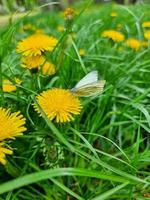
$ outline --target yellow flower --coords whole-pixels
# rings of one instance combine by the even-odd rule
[[[76,97],[68,90],[56,88],[52,89],[50,89],[41,93],[41,94],[36,97],[38,103],[45,113],[50,120],[51,120],[55,119],[57,123],[61,123],[68,122],[74,119],[72,115],[78,115],[80,112],[82,107],[80,102],[77,97]],[[40,113],[39,109],[37,105],[34,105],[35,109],[38,113]]]
[[[11,92],[16,91],[17,88],[16,87],[12,82],[6,79],[4,81],[3,79],[3,84],[2,88],[3,86],[3,91],[6,92]],[[15,79],[15,83],[20,85],[22,82],[20,79],[16,78]]]
[[[131,39],[126,40],[126,45],[136,51],[138,51],[141,47],[141,41],[138,40],[133,38],[129,38]]]
[[[144,35],[145,39],[149,40],[150,38],[150,30],[146,30],[144,33]]]
[[[145,28],[150,28],[150,21],[146,21],[142,23],[142,27]]]
[[[41,66],[42,70],[41,70],[43,75],[52,75],[56,73],[56,69],[55,65],[49,62],[45,62],[43,66]]]
[[[17,48],[17,52],[20,53],[21,53],[25,56],[34,56],[41,55],[46,51],[52,51],[56,45],[58,41],[56,38],[48,36],[49,35],[43,34],[34,34],[24,39],[18,43]]]
[[[102,35],[104,37],[111,39],[115,42],[119,42],[124,40],[125,39],[124,35],[120,32],[113,30],[107,30],[103,32]]]
[[[4,165],[6,164],[6,154],[12,155],[11,154],[14,152],[11,150],[3,147],[3,143],[0,143],[0,163]]]
[[[118,15],[118,13],[117,12],[113,12],[109,15],[112,17],[117,17]]]
[[[26,68],[30,70],[38,68],[37,69],[42,72],[43,75],[52,75],[56,73],[56,69],[55,65],[54,65],[51,63],[46,61],[46,59],[42,56],[34,56],[30,57],[23,57],[21,61],[23,62],[22,67]]]
[[[79,52],[80,56],[85,56],[86,52],[85,49],[80,49]]]
[[[65,12],[64,10],[64,15],[66,19],[71,20],[73,18],[74,14],[75,14],[73,9],[71,8],[66,8]]]
[[[27,129],[24,127],[25,123],[25,118],[19,113],[21,112],[17,112],[11,113],[9,109],[7,109],[0,107],[0,141],[2,141],[6,139],[14,139],[14,137],[21,135],[22,135],[22,133]]]
[[[25,57],[24,56],[21,60],[23,64],[22,63],[22,67],[26,68],[30,70],[33,69],[38,68],[44,63],[45,59],[43,56],[38,55],[36,56],[27,57],[29,56]]]

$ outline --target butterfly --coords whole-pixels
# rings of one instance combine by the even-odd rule
[[[98,80],[98,71],[94,70],[95,71],[92,71],[82,78],[71,90],[72,93],[78,96],[85,97],[93,96],[98,94],[102,92],[106,81],[104,80]]]

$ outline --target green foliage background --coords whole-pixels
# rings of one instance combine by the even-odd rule
[[[150,19],[149,11],[150,6],[144,5],[140,5],[125,7],[114,5],[102,6],[98,6],[82,3],[76,5],[75,9],[78,11],[74,21],[73,31],[76,35],[75,38],[70,35],[64,50],[63,38],[65,34],[57,31],[57,27],[64,24],[64,20],[61,13],[53,11],[45,13],[40,13],[32,17],[26,17],[17,21],[6,27],[0,28],[0,63],[1,61],[0,82],[2,88],[2,78],[8,78],[13,81],[15,76],[20,77],[23,81],[22,87],[19,86],[16,93],[3,93],[1,89],[1,106],[10,107],[12,111],[20,110],[27,119],[27,126],[28,130],[25,134],[9,144],[14,150],[13,156],[8,156],[8,162],[6,166],[0,166],[0,195],[0,199],[14,200],[27,199],[51,200],[74,199],[96,200],[107,199],[147,199],[150,192],[149,182],[150,178],[149,166],[150,160],[149,138],[150,130],[150,77],[150,47],[142,49],[136,52],[134,50],[127,48],[125,44],[115,43],[99,36],[105,29],[116,29],[118,24],[122,24],[123,28],[121,30],[127,38],[132,37],[139,39],[144,40],[143,33],[142,22]],[[86,73],[97,69],[101,78],[107,81],[103,94],[99,96],[90,98],[82,98],[83,110],[80,116],[76,118],[73,122],[63,125],[56,124],[50,121],[45,117],[42,119],[34,112],[32,104],[35,94],[52,87],[72,88]],[[30,31],[21,31],[24,24],[28,24],[29,22],[37,27],[44,30],[47,34],[52,35],[60,39],[59,45],[53,54],[49,54],[46,56],[56,64],[60,63],[60,68],[56,75],[51,77],[34,77],[21,68],[20,63],[20,56],[16,52],[17,41],[33,33]],[[86,50],[85,56],[81,57],[78,50],[82,48]],[[114,18],[109,16],[112,11],[118,12],[118,17]],[[84,10],[87,6],[89,10]],[[122,50],[118,51],[121,46]],[[63,57],[59,56],[63,53]]]

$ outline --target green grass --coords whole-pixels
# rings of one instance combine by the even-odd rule
[[[6,27],[0,28],[0,89],[0,102],[3,107],[9,108],[13,111],[20,110],[27,120],[27,130],[23,136],[16,138],[16,140],[8,143],[14,150],[13,156],[7,156],[7,164],[4,166],[0,165],[0,200],[29,200],[34,199],[45,200],[80,199],[78,200],[131,199],[146,200],[150,191],[150,174],[149,169],[150,157],[149,138],[150,130],[150,47],[144,48],[136,52],[126,47],[125,43],[114,43],[100,36],[104,29],[115,29],[119,23],[123,25],[122,31],[126,38],[133,37],[143,40],[143,29],[141,25],[143,21],[150,20],[150,16],[149,12],[150,6],[146,5],[139,5],[127,7],[113,5],[101,6],[79,4],[74,8],[82,12],[74,19],[73,30],[76,34],[75,38],[65,33],[64,34],[57,31],[58,25],[64,25],[64,21],[59,12],[54,12],[40,13],[33,17],[26,17],[17,21]],[[103,93],[99,96],[87,98],[81,98],[83,106],[82,113],[73,122],[60,125],[50,121],[43,112],[43,118],[39,117],[33,108],[34,96],[39,93],[49,88],[55,87],[64,88],[72,88],[84,75],[93,70],[98,70],[101,79],[106,79],[106,84]],[[20,56],[16,52],[16,46],[19,40],[33,33],[29,30],[20,33],[23,24],[32,24],[39,28],[43,29],[47,34],[52,35],[58,38],[60,42],[55,50],[52,54],[48,53],[47,57],[52,60],[59,69],[57,73],[53,76],[44,77],[40,76],[33,78],[32,74],[21,68]],[[21,78],[23,81],[22,85],[17,87],[17,91],[10,93],[3,93],[2,88],[2,78],[8,78],[13,81],[16,76]],[[109,16],[112,11],[116,11],[118,15],[115,19]],[[87,51],[84,57],[80,56],[79,51],[82,48]],[[118,51],[119,47],[123,47],[123,51]],[[88,5],[88,11],[83,9]]]

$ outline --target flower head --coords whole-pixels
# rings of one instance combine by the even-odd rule
[[[142,23],[142,27],[145,28],[150,28],[150,21],[146,21]]]
[[[102,35],[104,37],[111,39],[115,42],[119,42],[124,40],[125,37],[124,36],[122,33],[114,30],[107,30],[103,32]]]
[[[44,57],[45,56],[34,56],[30,57],[23,57],[22,59],[22,63],[23,61],[22,67],[26,68],[30,70],[35,69],[37,69],[42,72],[43,75],[52,75],[56,73],[56,69],[55,65],[47,61],[46,60]]]
[[[17,112],[11,113],[9,109],[7,109],[0,107],[0,141],[2,141],[6,139],[12,139],[17,136],[22,135],[22,133],[27,129],[24,127],[25,123],[25,118],[19,113],[21,112]]]
[[[46,61],[43,65],[42,67],[41,65],[41,71],[43,75],[52,75],[56,73],[56,69],[55,65],[51,63]]]
[[[30,70],[33,69],[38,68],[44,63],[45,59],[43,56],[38,55],[36,56],[27,57],[29,56],[25,57],[24,56],[21,60],[23,64],[22,63],[22,67],[26,68]]]
[[[74,10],[71,8],[66,8],[65,12],[64,10],[64,15],[66,19],[71,20],[74,16]]]
[[[4,165],[6,164],[6,154],[10,155],[14,152],[13,151],[4,147],[3,148],[3,143],[0,143],[0,163]]]
[[[74,119],[72,115],[78,115],[80,112],[82,107],[81,106],[80,102],[77,97],[76,97],[68,90],[56,88],[55,88],[43,92],[36,97],[37,101],[42,110],[43,110],[49,119],[51,120],[55,119],[57,123],[69,122],[70,121]],[[37,105],[34,105],[35,109],[39,114],[40,112],[40,111]]]
[[[150,40],[150,30],[146,30],[144,33],[144,35],[145,39]]]
[[[52,37],[49,36],[45,34],[40,34],[40,33],[38,34],[34,34],[24,39],[18,43],[17,47],[17,51],[18,53],[22,53],[25,56],[35,56],[42,55],[43,52],[48,51],[52,51],[56,45],[58,41],[56,38]]]
[[[3,86],[3,91],[6,92],[11,92],[16,91],[17,88],[16,87],[12,82],[7,79],[6,79],[4,81],[3,79],[3,84],[2,88]],[[16,84],[19,84],[20,85],[22,81],[20,79],[16,78],[15,79]]]
[[[141,47],[141,41],[138,40],[133,38],[129,38],[131,39],[126,40],[126,45],[136,51],[138,51]]]

